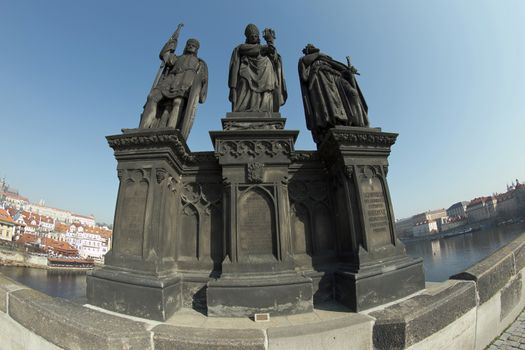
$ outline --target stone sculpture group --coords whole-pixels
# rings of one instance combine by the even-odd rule
[[[114,311],[164,321],[181,308],[194,308],[210,316],[245,317],[267,312],[274,316],[303,313],[328,300],[334,300],[357,312],[404,297],[424,288],[422,260],[408,257],[394,230],[394,216],[387,182],[388,156],[397,136],[369,126],[367,105],[355,77],[357,70],[348,62],[343,64],[322,53],[312,45],[307,45],[299,62],[299,77],[307,124],[317,145],[317,151],[300,151],[293,148],[299,131],[285,129],[286,119],[278,112],[288,97],[282,62],[275,45],[276,35],[270,28],[263,31],[265,45],[261,44],[259,29],[252,23],[245,28],[246,42],[234,48],[229,68],[229,98],[233,108],[222,120],[222,131],[210,131],[215,152],[190,152],[186,142],[199,103],[206,99],[208,75],[205,62],[197,56],[199,41],[189,39],[182,55],[175,55],[181,25],[160,52],[162,64],[146,103],[138,129],[123,129],[123,134],[106,137],[118,162],[119,186],[114,225],[112,248],[105,257],[105,265],[87,274],[87,294],[89,303]]]
[[[307,44],[303,51],[304,55],[299,61],[299,76],[307,126],[316,142],[331,128],[337,125],[348,126],[368,127],[368,109],[363,95],[355,78],[357,71],[349,62],[345,65],[320,52],[313,44]],[[200,45],[197,39],[189,39],[182,55],[177,56],[175,52],[182,23],[161,50],[160,57],[162,64],[144,108],[139,128],[157,128],[168,127],[180,130],[186,140],[195,117],[197,103],[204,103],[207,93],[208,77],[207,64],[196,56]],[[274,30],[267,28],[262,33],[267,45],[261,45],[259,28],[253,24],[248,24],[245,29],[245,43],[238,45],[233,51],[229,67],[229,100],[232,105],[232,112],[279,112],[279,108],[286,102],[287,92],[281,57],[278,53],[275,44],[276,35]]]

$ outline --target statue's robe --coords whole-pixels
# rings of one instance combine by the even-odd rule
[[[315,53],[306,55],[299,60],[299,75],[307,126],[314,136],[314,141],[319,142],[318,137],[328,129],[336,125],[353,126],[368,126],[367,106],[358,84],[353,75],[343,76],[343,72],[348,71],[348,67],[323,54]]]
[[[287,96],[287,92],[282,67],[281,57],[277,55],[277,59],[273,61],[267,56],[260,55],[262,46],[258,44],[242,44],[235,48],[232,54],[229,71],[229,86],[233,93],[230,93],[230,100],[232,103],[232,111],[237,112],[278,112],[280,106],[285,103]]]
[[[193,55],[185,54],[178,56],[172,54],[168,56],[164,56],[165,68],[157,84],[154,88],[159,90],[166,99],[171,100],[178,98],[184,99],[184,108],[177,123],[176,129],[179,129],[184,137],[187,138],[195,117],[197,104],[205,101],[207,95],[208,77],[207,65],[204,61]],[[163,127],[164,122],[161,119],[159,127]]]

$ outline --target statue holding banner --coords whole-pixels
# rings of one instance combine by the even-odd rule
[[[178,28],[161,50],[160,57],[162,64],[146,103],[141,117],[140,128],[161,128],[165,127],[179,129],[186,140],[195,117],[197,104],[205,101],[207,93],[208,79],[207,64],[196,56],[200,45],[199,41],[195,39],[188,39],[182,55],[176,55],[175,51],[178,41],[179,32],[183,25],[179,24]]]

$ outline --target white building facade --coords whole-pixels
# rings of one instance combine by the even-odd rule
[[[72,225],[70,232],[65,233],[65,240],[79,251],[79,255],[85,258],[89,258],[102,259],[109,249],[108,245],[109,241],[105,238],[99,235],[84,232],[83,228]]]

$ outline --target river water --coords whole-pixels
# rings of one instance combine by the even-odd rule
[[[525,232],[525,225],[510,225],[502,227],[495,227],[474,232],[464,235],[436,240],[430,240],[411,242],[406,243],[406,250],[409,255],[415,257],[423,257],[424,263],[425,277],[427,281],[437,282],[446,280],[450,276],[464,270],[489,255],[494,251]],[[51,270],[28,268],[0,266],[0,273],[32,288],[53,296],[65,298],[82,303],[86,302],[86,271]]]
[[[525,234],[525,224],[492,227],[467,234],[436,240],[428,240],[405,243],[406,248],[408,255],[415,257],[423,257],[424,261],[425,278],[427,281],[440,282],[449,278],[450,276],[463,271],[522,234]]]

